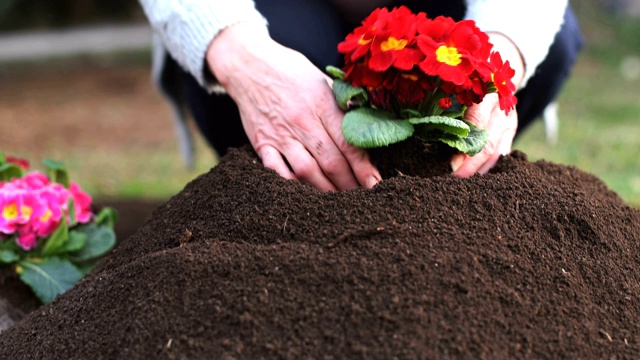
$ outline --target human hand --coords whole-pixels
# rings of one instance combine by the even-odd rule
[[[451,162],[453,174],[460,177],[470,177],[476,173],[485,174],[495,165],[501,155],[505,155],[509,153],[516,133],[518,123],[517,112],[514,110],[510,111],[508,116],[499,106],[498,96],[495,92],[491,94],[486,95],[482,102],[469,107],[465,115],[465,119],[471,122],[479,128],[484,129],[488,132],[488,138],[487,143],[481,152],[474,156],[470,156],[466,154],[457,154],[453,156]]]
[[[482,129],[488,130],[488,142],[481,152],[472,157],[465,154],[458,154],[452,157],[451,164],[454,175],[461,177],[470,177],[476,173],[485,174],[495,165],[501,155],[509,154],[515,136],[518,124],[517,110],[511,110],[507,116],[499,106],[498,95],[494,93],[485,96],[482,102],[469,107],[465,115],[465,119]],[[515,86],[519,88],[523,78],[525,66],[517,46],[504,34],[488,32],[489,38],[493,46],[493,51],[498,51],[504,60],[508,60],[515,73],[512,80]]]
[[[212,72],[238,106],[244,128],[253,147],[265,166],[274,170],[284,178],[302,180],[321,190],[342,190],[355,188],[361,185],[367,188],[373,187],[381,178],[379,173],[369,160],[367,152],[346,143],[342,133],[341,125],[344,114],[337,106],[331,88],[331,80],[304,56],[273,41],[265,31],[250,24],[241,23],[231,26],[218,35],[207,51],[207,62]]]

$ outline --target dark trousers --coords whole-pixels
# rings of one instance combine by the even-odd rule
[[[340,66],[342,59],[336,48],[338,43],[357,25],[344,20],[337,10],[325,0],[256,0],[256,6],[269,22],[269,30],[272,37],[278,42],[302,53],[321,69],[328,65]],[[518,135],[540,116],[547,105],[557,97],[574,64],[583,42],[578,22],[571,8],[566,9],[563,27],[556,36],[547,58],[538,67],[534,75],[523,89],[516,94],[518,101],[517,108],[519,123]],[[188,106],[199,128],[207,140],[220,156],[224,155],[229,147],[238,147],[250,143],[242,127],[238,110],[234,102],[226,95],[209,94],[197,84],[196,80],[189,74],[183,71],[182,75]],[[435,1],[414,0],[412,1],[397,1],[398,4],[405,4],[415,12],[424,11],[431,17],[443,15],[459,20],[464,16],[465,10],[464,1],[455,1],[451,0]]]

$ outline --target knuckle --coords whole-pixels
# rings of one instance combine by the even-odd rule
[[[297,159],[295,164],[291,164],[296,175],[297,176],[302,179],[307,179],[311,177],[313,173],[314,169],[314,167],[310,160],[303,159]]]
[[[336,156],[332,156],[326,158],[322,160],[321,166],[325,175],[331,178],[338,175],[345,173],[345,166],[346,164],[344,159],[340,157]]]

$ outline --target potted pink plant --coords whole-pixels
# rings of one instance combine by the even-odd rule
[[[46,174],[38,171],[29,171],[29,161],[5,156],[0,152],[0,266],[18,276],[23,283],[29,286],[41,303],[47,303],[71,288],[85,275],[90,271],[100,258],[113,248],[116,239],[113,228],[116,217],[115,211],[107,206],[96,213],[92,207],[92,198],[75,182],[70,180],[67,172],[62,163],[48,159],[43,162],[46,169]]]

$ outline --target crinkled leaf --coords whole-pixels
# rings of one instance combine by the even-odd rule
[[[58,226],[55,230],[47,239],[42,250],[42,256],[48,256],[61,253],[65,251],[65,245],[69,238],[69,231],[67,223],[65,217],[63,216]]]
[[[390,114],[382,111],[369,108],[358,108],[347,112],[343,120],[342,127],[343,133],[347,142],[355,146],[362,148],[371,148],[385,146],[402,141],[410,137],[414,131],[413,125],[407,120],[393,118]]]
[[[91,224],[79,228],[76,230],[85,233],[87,237],[86,245],[78,251],[72,254],[75,261],[85,261],[97,258],[105,254],[113,248],[115,244],[115,234],[112,228],[104,226],[98,226]]]
[[[471,156],[473,156],[480,152],[485,146],[487,142],[488,138],[488,132],[485,130],[479,128],[472,124],[468,122],[467,123],[470,127],[470,131],[467,137],[464,139],[466,144],[466,150],[459,148],[459,150]]]
[[[29,285],[38,298],[45,304],[50,302],[57,296],[65,292],[71,288],[81,279],[83,275],[70,261],[61,259],[56,257],[51,257],[39,261],[31,260],[24,260],[19,263],[19,268],[18,272],[20,277],[23,282]]]
[[[331,75],[334,79],[344,80],[345,74],[345,72],[339,68],[334,66],[330,66],[332,65],[326,67],[326,72]]]
[[[358,106],[367,102],[368,98],[366,91],[362,88],[355,87],[349,84],[342,80],[336,79],[333,83],[333,92],[337,103],[340,108],[344,111],[348,110],[351,105]]]
[[[437,138],[423,138],[428,141],[440,141],[458,150],[471,156],[474,156],[482,150],[486,144],[488,136],[486,130],[476,129],[477,130],[472,129],[467,137],[463,138],[450,134],[444,134]]]
[[[429,117],[415,118],[408,119],[412,124],[416,125],[416,131],[420,133],[435,131],[440,131],[444,133],[451,134],[461,137],[465,137],[470,133],[470,128],[464,121],[444,116],[427,116]]]
[[[51,181],[61,184],[67,188],[69,187],[70,182],[68,174],[66,168],[62,162],[57,161],[50,159],[44,159],[43,164],[47,170],[47,173]]]

